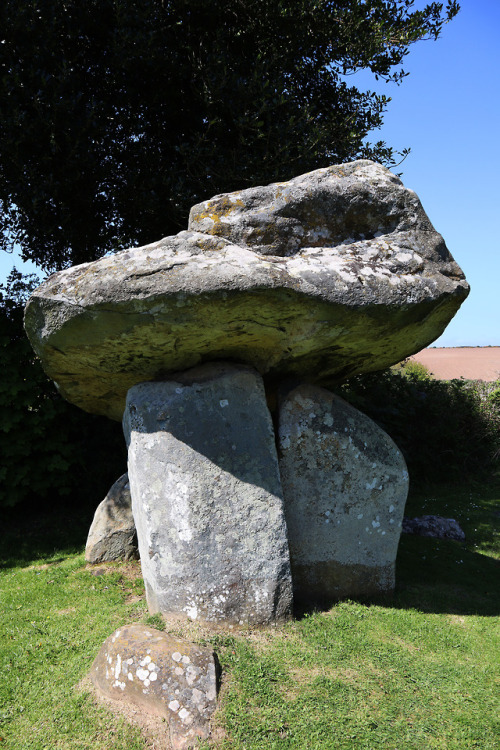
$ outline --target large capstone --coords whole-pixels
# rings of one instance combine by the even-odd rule
[[[389,436],[371,420],[339,397],[319,387],[305,384],[282,393],[279,415],[280,470],[284,495],[294,590],[296,599],[306,601],[331,601],[347,596],[364,596],[392,592],[395,581],[395,562],[408,488],[408,474],[403,456]]]
[[[37,289],[27,305],[25,323],[28,336],[48,375],[55,380],[63,396],[85,410],[121,419],[128,389],[141,381],[166,380],[174,373],[211,360],[226,359],[247,363],[271,380],[293,375],[323,384],[355,374],[384,368],[423,348],[440,335],[468,293],[468,285],[440,235],[433,228],[416,195],[386,168],[366,160],[315,171],[287,182],[219,196],[191,209],[190,231],[54,274]]]
[[[143,574],[150,613],[160,612],[210,623],[267,624],[285,619],[291,614],[292,594],[290,567],[282,495],[272,421],[267,406],[261,377],[248,367],[212,363],[182,374],[170,381],[138,384],[129,390],[123,423],[129,452],[129,478]]]

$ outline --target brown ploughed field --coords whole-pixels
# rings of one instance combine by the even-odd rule
[[[500,345],[490,347],[426,348],[409,358],[413,361],[420,362],[438,379],[448,380],[460,378],[488,381],[495,381],[500,379]]]

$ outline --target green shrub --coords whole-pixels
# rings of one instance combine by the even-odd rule
[[[336,389],[339,394],[373,419],[390,435],[404,454],[413,481],[419,483],[430,481],[443,481],[482,474],[497,469],[500,456],[500,416],[499,383],[464,380],[441,381],[434,379],[420,367],[416,368],[412,366],[354,377]]]
[[[65,496],[70,503],[79,502],[95,507],[115,480],[126,470],[126,453],[120,425],[104,418],[87,414],[64,401],[43,371],[31,348],[22,326],[23,307],[28,295],[39,281],[34,277],[23,277],[14,269],[5,285],[0,285],[0,364],[2,375],[0,382],[0,453],[2,460],[0,467],[0,507],[13,506],[25,501],[40,503],[57,502]]]
[[[419,381],[426,381],[432,378],[432,374],[426,366],[420,362],[408,359],[401,363],[401,367],[398,374],[407,376]]]
[[[488,399],[491,403],[499,407],[500,407],[500,387],[495,387],[489,394]]]

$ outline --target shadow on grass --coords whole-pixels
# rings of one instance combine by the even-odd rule
[[[353,601],[357,601],[367,606],[381,606],[397,609],[411,609],[426,613],[441,614],[472,615],[491,617],[500,615],[500,595],[498,583],[500,579],[500,561],[479,553],[468,550],[465,545],[454,542],[414,536],[402,536],[396,566],[396,589],[393,595],[384,595],[369,597],[348,597]],[[294,609],[294,618],[299,620],[312,613],[329,611],[338,602],[332,600],[314,604],[298,603]]]
[[[500,476],[491,476],[459,486],[449,485],[436,485],[418,489],[410,493],[405,512],[410,517],[426,514],[436,514],[456,519],[466,534],[466,543],[408,535],[401,536],[396,566],[397,585],[393,606],[418,609],[427,612],[492,616],[500,614],[500,593],[498,583],[500,579],[499,539],[500,505]]]
[[[422,612],[488,616],[500,615],[500,539],[499,535],[500,517],[500,477],[497,475],[466,483],[460,486],[449,484],[433,484],[412,489],[404,513],[410,517],[433,514],[456,519],[466,534],[466,543],[402,534],[396,564],[396,591],[392,597],[358,598],[364,605],[377,604],[400,609],[414,609]],[[329,611],[335,602],[330,601],[312,606],[297,606],[295,615],[298,619],[314,611]]]
[[[478,551],[498,553],[498,529],[500,517],[500,477],[495,477],[490,482],[473,484],[458,488],[450,486],[420,489],[409,497],[406,513],[411,516],[433,513],[456,518],[466,533],[466,544],[402,534],[396,565],[397,586],[393,598],[362,599],[365,604],[377,604],[432,613],[469,614],[491,616],[500,615],[500,561]],[[83,551],[95,508],[72,507],[69,501],[41,509],[34,504],[5,511],[0,544],[0,568],[22,567],[44,559],[53,563],[63,560],[65,556]],[[300,618],[314,607],[297,607],[295,616]],[[333,602],[325,602],[319,609],[330,609]]]
[[[2,531],[0,541],[0,568],[24,567],[43,559],[52,563],[62,562],[66,556],[83,551],[95,509],[71,507],[70,500],[63,503],[55,503],[49,508],[40,508],[34,503],[26,504],[2,511]]]
[[[435,514],[456,519],[466,534],[466,546],[473,551],[476,547],[485,552],[491,552],[493,556],[500,557],[500,474],[489,476],[457,486],[452,484],[432,484],[411,489],[405,508],[405,515],[412,517],[427,514]]]
[[[500,579],[500,561],[481,553],[468,549],[466,545],[451,541],[414,536],[402,535],[396,565],[397,586],[392,605],[399,608],[413,608],[424,612],[492,616],[500,615],[500,595],[498,583]]]

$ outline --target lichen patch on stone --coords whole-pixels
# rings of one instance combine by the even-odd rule
[[[146,630],[144,626],[134,625],[122,628],[120,634],[114,633],[103,645],[92,667],[91,680],[102,694],[114,700],[128,702],[156,715],[160,714],[168,720],[174,747],[185,741],[185,747],[196,745],[196,739],[208,738],[210,717],[215,709],[217,689],[214,657],[210,649],[202,649],[186,641],[182,642],[159,631]],[[111,665],[111,672],[102,668],[107,665]]]

